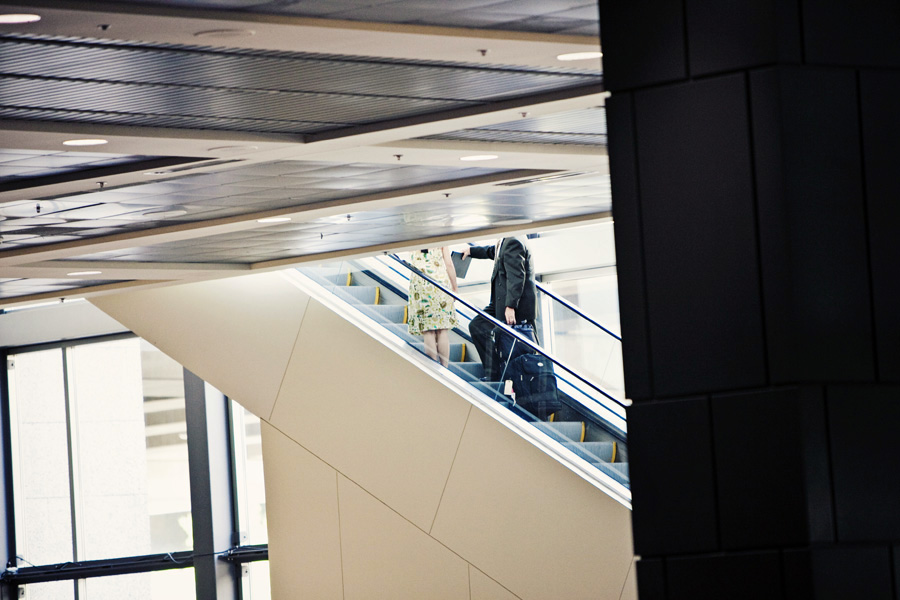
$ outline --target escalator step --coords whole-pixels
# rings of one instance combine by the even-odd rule
[[[465,345],[462,343],[454,343],[450,345],[450,352],[449,359],[451,362],[459,362],[463,352],[462,347]],[[419,351],[424,353],[424,342],[419,341],[419,342],[411,344]],[[422,340],[419,336],[418,340]]]
[[[628,463],[618,463],[594,462],[593,465],[616,481],[624,485],[628,485],[629,481],[629,472]]]
[[[558,441],[563,442],[580,442],[583,440],[585,427],[583,422],[571,421],[567,422],[537,422],[532,425]]]
[[[469,381],[478,381],[483,375],[483,369],[481,363],[469,362],[450,362],[450,368],[452,372]]]
[[[588,462],[611,462],[614,458],[615,442],[583,442],[581,443],[564,443],[563,445],[570,449],[574,453]]]
[[[370,305],[366,306],[364,312],[371,315],[378,315],[372,317],[383,323],[387,322],[399,324],[403,323],[404,312],[407,305],[393,304],[383,304],[381,305]]]
[[[351,302],[371,305],[375,305],[378,294],[378,288],[374,286],[352,286],[348,287],[338,287],[333,290],[335,295]]]

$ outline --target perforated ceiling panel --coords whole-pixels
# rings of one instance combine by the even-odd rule
[[[98,253],[77,257],[72,260],[156,262],[233,263],[254,263],[350,249],[359,249],[381,244],[401,245],[405,241],[441,235],[460,234],[494,225],[513,224],[600,213],[611,209],[609,176],[591,173],[552,179],[531,186],[497,185],[491,193],[471,196],[451,197],[445,200],[371,211],[362,211],[304,222],[278,224],[255,230],[217,235],[170,243]]]
[[[88,288],[106,284],[119,283],[118,281],[83,279],[73,277],[68,279],[20,278],[0,278],[0,299],[11,298],[28,295],[51,293],[57,293],[82,288]]]
[[[43,119],[128,125],[270,132],[308,133],[419,115],[487,103],[514,97],[599,83],[600,74],[580,71],[530,70],[421,62],[405,62],[278,52],[225,51],[221,49],[48,38],[35,36],[0,36],[0,118]]]
[[[180,223],[204,221],[281,208],[309,205],[321,202],[419,186],[431,183],[454,181],[502,171],[497,169],[361,164],[338,165],[311,161],[282,161],[235,168],[229,171],[179,177],[161,182],[132,185],[50,199],[17,201],[0,205],[0,257],[5,250],[149,229]]]
[[[196,8],[200,6],[207,8],[298,16],[316,17],[362,21],[492,29],[501,30],[599,36],[598,9],[596,1],[586,0],[454,0],[450,1],[428,0],[312,0],[294,1],[272,0],[141,0],[118,0],[123,3],[177,6]]]
[[[103,153],[85,152],[46,151],[19,149],[6,149],[0,148],[0,183],[8,183],[13,181],[38,178],[92,168],[107,167],[145,161],[157,157],[135,156],[127,156]]]
[[[467,140],[489,142],[532,143],[578,145],[607,145],[607,135],[605,108],[598,107],[589,109],[567,112],[532,118],[524,117],[518,120],[493,125],[425,137],[421,139],[449,140]]]

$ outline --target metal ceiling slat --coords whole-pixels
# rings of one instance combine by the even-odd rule
[[[0,40],[1,73],[114,82],[171,84],[175,85],[295,91],[319,93],[358,93],[361,88],[365,95],[446,99],[492,99],[515,94],[532,93],[595,81],[596,76],[530,71],[511,71],[487,67],[424,65],[361,60],[348,58],[325,60],[298,54],[290,58],[264,57],[173,49],[149,49],[129,46],[111,47],[53,42]]]

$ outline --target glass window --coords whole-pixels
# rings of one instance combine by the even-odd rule
[[[604,390],[616,397],[624,398],[624,381],[621,342],[585,321],[567,308],[557,303],[551,303],[552,316],[548,324],[551,332],[550,338],[552,351],[565,362],[578,368],[594,377]],[[594,319],[608,330],[620,335],[616,270],[602,269],[596,276],[545,283],[553,293],[563,298]]]
[[[235,402],[231,402],[234,427],[233,433],[239,522],[242,535],[241,545],[267,543],[266,505],[261,442],[261,427],[259,418]]]
[[[79,581],[83,593],[79,594],[79,600],[192,600],[196,598],[194,568],[185,568],[125,575],[93,578]]]
[[[13,471],[17,553],[24,561],[23,566],[60,563],[73,560],[72,515],[68,445],[67,413],[62,349],[54,349],[11,356],[7,364],[9,380],[11,434],[13,450]]]
[[[243,600],[270,600],[271,596],[269,566],[269,561],[257,561],[245,564],[244,576],[242,580],[242,594]]]
[[[77,346],[71,349],[70,374],[70,402],[77,407],[73,421],[77,442],[77,468],[82,514],[78,559],[87,560],[191,549],[190,496],[184,408],[183,370],[179,365],[145,342],[132,338],[123,340]]]
[[[24,591],[24,597],[20,596],[20,600],[75,600],[75,586],[78,584],[74,581],[67,580],[63,581],[58,581],[41,583],[29,584],[20,588],[20,594]]]
[[[183,370],[179,365],[137,337],[13,355],[9,361],[18,553],[27,563],[38,565],[192,549],[189,475],[184,406]]]

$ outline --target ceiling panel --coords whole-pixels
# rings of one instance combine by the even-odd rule
[[[308,133],[420,115],[492,102],[515,97],[594,84],[603,79],[597,71],[492,67],[478,65],[239,50],[37,36],[0,35],[0,117],[144,126],[263,132]]]
[[[139,163],[159,158],[154,156],[135,156],[88,152],[75,152],[17,149],[0,148],[0,184],[69,173],[81,170]]]
[[[118,0],[122,3],[220,9],[292,16],[300,16],[388,23],[428,25],[450,27],[473,27],[502,30],[599,36],[598,6],[595,0],[455,0],[451,2],[439,2],[432,0],[305,0],[298,2],[262,0]]]
[[[97,253],[71,258],[80,261],[239,263],[244,264],[366,247],[376,244],[403,242],[426,237],[464,233],[514,221],[522,223],[600,213],[612,209],[609,176],[597,173],[587,173],[577,176],[550,180],[521,188],[500,186],[490,193],[448,199],[440,202],[427,202],[374,211],[361,211],[299,223],[276,224],[261,229],[209,236],[176,242]]]
[[[280,161],[235,168],[230,172],[189,175],[167,181],[126,186],[45,200],[19,201],[0,205],[0,253],[20,247],[136,231],[181,223],[202,221],[288,207],[309,205],[324,201],[415,187],[427,183],[450,182],[504,171],[473,167],[412,166],[358,163],[343,165],[312,161]]]
[[[607,145],[606,113],[604,107],[591,108],[536,117],[524,117],[518,120],[419,138],[437,140],[463,140],[487,142],[526,143],[576,145]]]
[[[66,279],[53,279],[29,278],[27,279],[0,279],[0,299],[5,299],[28,295],[51,293],[57,293],[80,288],[87,288],[114,283],[119,281],[79,279],[72,278]]]

